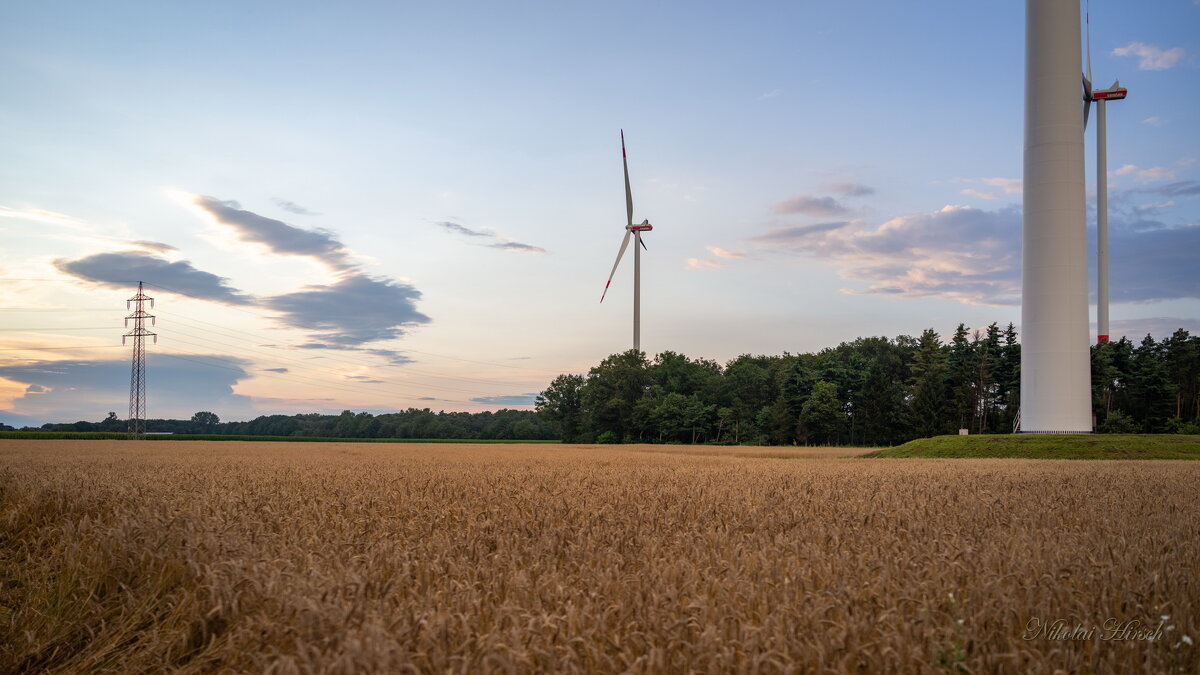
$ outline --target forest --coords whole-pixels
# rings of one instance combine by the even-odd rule
[[[585,375],[559,375],[537,399],[538,414],[560,425],[563,442],[719,443],[729,444],[891,446],[917,438],[956,433],[1012,433],[1020,405],[1020,346],[1015,328],[992,325],[972,331],[960,324],[947,342],[930,328],[917,337],[865,337],[814,353],[773,356],[741,355],[725,364],[666,351],[651,359],[633,350],[609,356]],[[1148,335],[1137,345],[1126,338],[1091,348],[1093,403],[1097,431],[1115,433],[1200,433],[1200,338],[1181,329],[1160,342]]]
[[[632,350],[610,356],[584,374],[560,374],[537,398],[536,411],[507,409],[475,413],[410,409],[392,413],[266,415],[245,422],[222,422],[213,412],[201,411],[188,420],[147,419],[147,432],[311,437],[493,440],[555,440],[583,443],[642,443],[891,446],[917,438],[967,431],[972,434],[1013,432],[1020,403],[1020,345],[1013,325],[972,330],[960,324],[947,341],[930,328],[917,337],[865,337],[811,354],[741,355],[725,364],[666,351],[652,358]],[[1200,338],[1181,329],[1160,342],[1148,335],[1137,344],[1125,338],[1091,347],[1093,409],[1098,433],[1200,433]],[[125,431],[128,423],[111,412],[104,421],[42,425],[43,431]]]
[[[339,415],[313,413],[290,415],[269,415],[242,422],[222,422],[216,414],[206,411],[197,412],[188,420],[164,419],[147,419],[146,432],[154,433],[356,438],[452,439],[471,440],[553,440],[559,438],[558,425],[532,411],[507,409],[475,413],[434,411],[411,408],[400,412],[378,414],[344,411]],[[104,421],[42,425],[40,431],[81,432],[124,432],[127,428],[127,421],[110,412]]]

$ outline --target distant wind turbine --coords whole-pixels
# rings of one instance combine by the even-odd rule
[[[615,273],[629,243],[631,236],[635,238],[634,269],[633,339],[633,349],[640,352],[640,264],[641,250],[645,245],[641,238],[641,233],[652,230],[653,226],[646,220],[635,226],[633,222],[633,205],[623,131],[621,129],[621,143],[624,172],[627,219],[626,232],[601,298],[602,303]]]
[[[1096,101],[1097,107],[1097,303],[1097,343],[1109,342],[1108,244],[1106,117],[1106,101],[1124,99],[1127,95],[1127,89],[1121,87],[1118,80],[1108,89],[1093,91],[1090,50],[1090,12],[1086,17],[1087,43],[1087,72],[1083,79],[1084,125],[1086,130],[1091,103]]]

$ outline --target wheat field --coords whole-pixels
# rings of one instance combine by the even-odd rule
[[[0,672],[524,673],[1049,672],[1198,672],[1200,631],[1200,463],[1156,461],[942,460],[838,458],[828,451],[589,446],[414,445],[2,440],[0,444]]]

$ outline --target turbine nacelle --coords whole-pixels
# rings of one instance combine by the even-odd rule
[[[1121,87],[1117,79],[1109,89],[1091,91],[1091,101],[1112,100],[1118,100],[1126,98],[1128,92],[1126,88]]]
[[[627,230],[639,232],[651,231],[654,227],[647,221],[649,220],[644,220],[643,223],[635,225],[627,225],[626,228]]]

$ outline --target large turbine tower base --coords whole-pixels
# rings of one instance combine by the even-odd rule
[[[1026,21],[1024,193],[1022,288],[1021,431],[1025,433],[1088,433],[1092,432],[1084,182],[1083,117],[1080,98],[1081,56],[1079,0],[1026,0]]]

